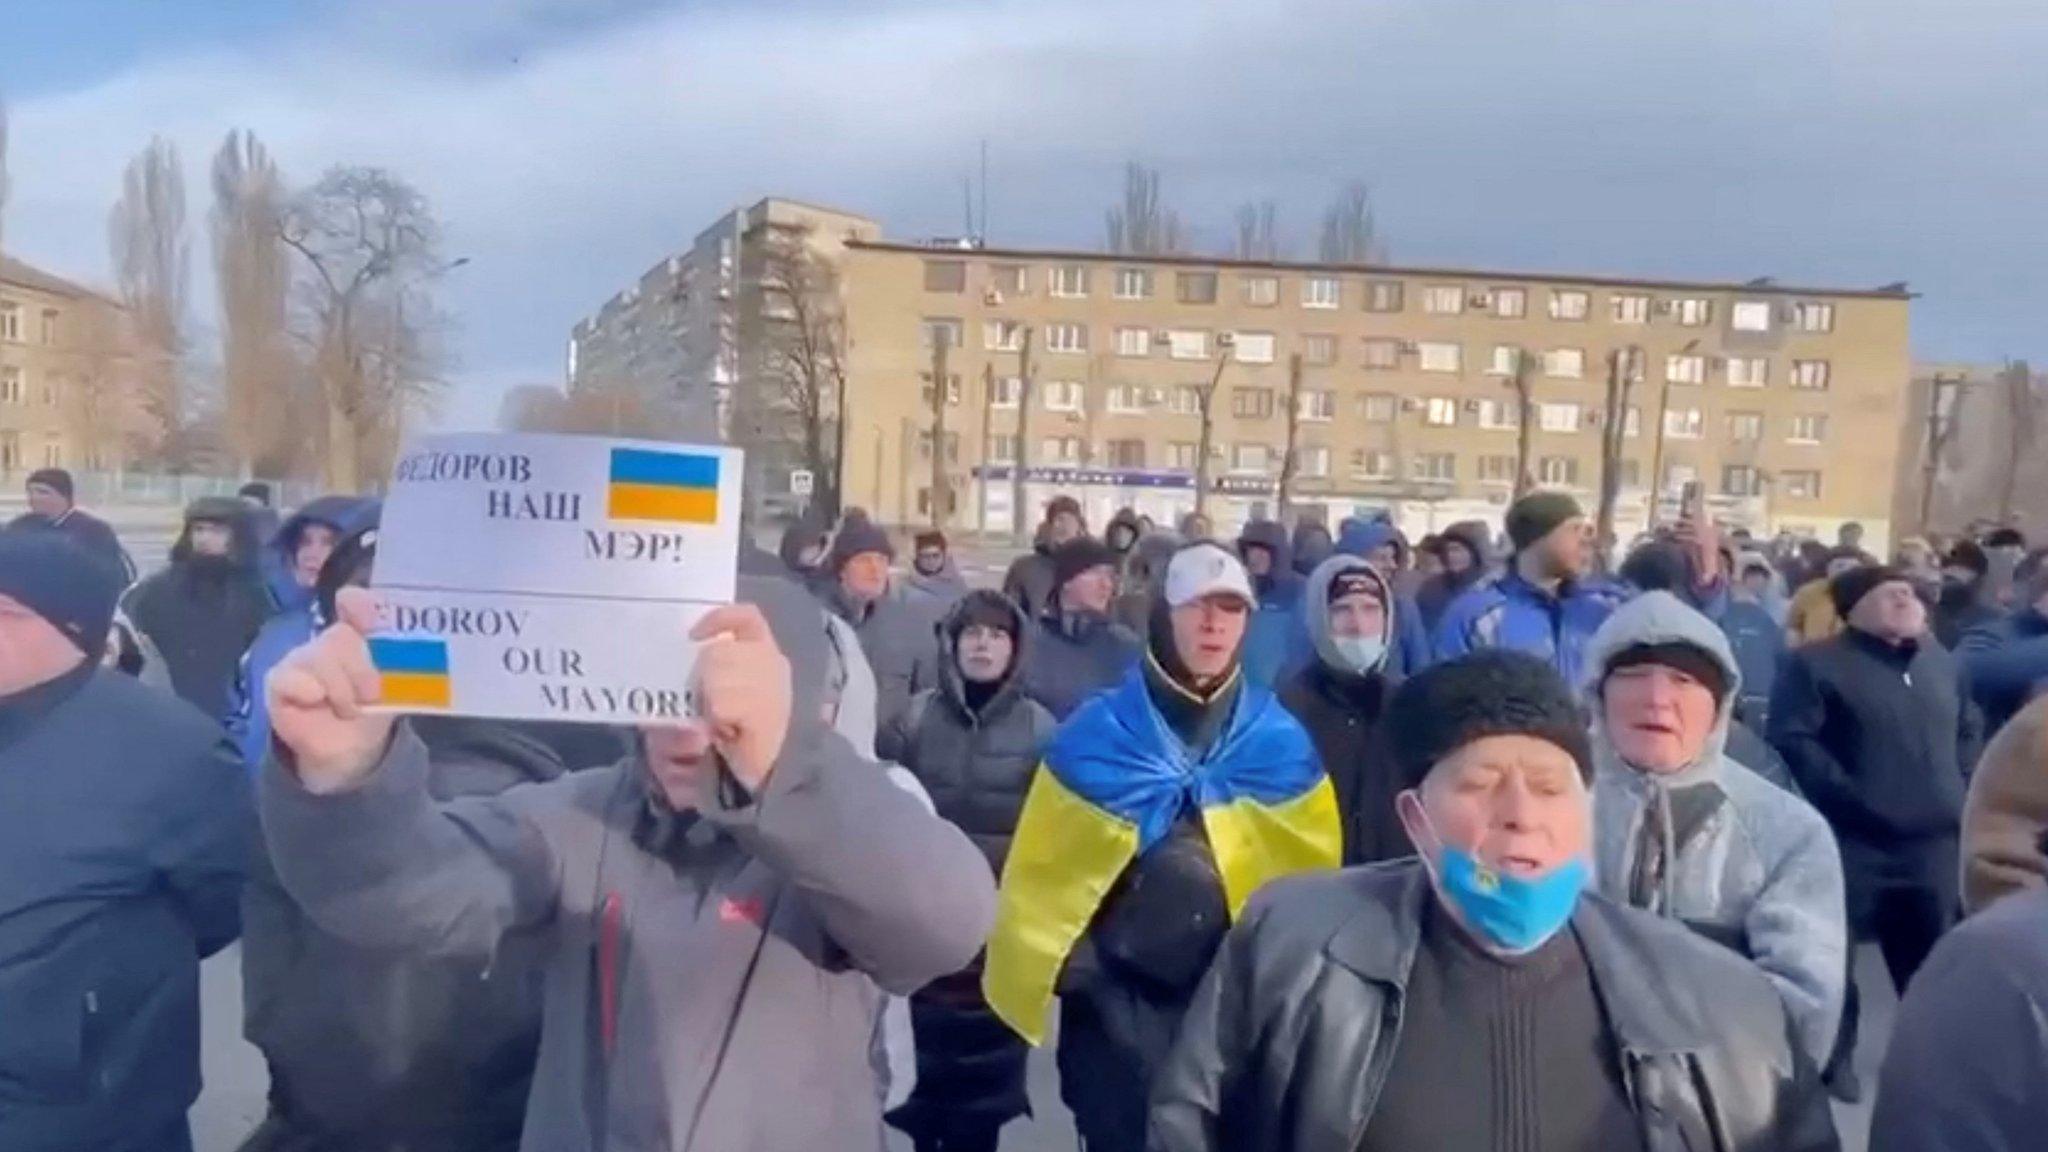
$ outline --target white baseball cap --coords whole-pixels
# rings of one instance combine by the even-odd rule
[[[1239,558],[1218,543],[1205,541],[1186,546],[1174,554],[1169,562],[1164,583],[1165,598],[1169,606],[1177,608],[1210,595],[1230,595],[1251,606],[1257,603],[1248,575]]]

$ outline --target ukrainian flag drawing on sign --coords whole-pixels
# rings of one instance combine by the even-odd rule
[[[393,707],[434,708],[446,709],[452,706],[452,690],[447,643],[443,640],[373,637],[368,640],[372,662],[380,675],[382,704]]]
[[[608,516],[615,520],[638,520],[710,525],[718,521],[720,459],[715,455],[616,448],[611,451],[608,491]]]

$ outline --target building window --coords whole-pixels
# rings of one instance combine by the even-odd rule
[[[998,292],[1007,297],[1022,297],[1029,294],[1029,267],[1021,264],[996,264],[991,266],[991,286]]]
[[[1088,329],[1084,324],[1054,323],[1046,326],[1046,346],[1049,352],[1069,354],[1085,354],[1088,350]]]
[[[985,349],[995,351],[1016,352],[1022,349],[1024,326],[1020,321],[998,319],[984,322],[984,341]]]
[[[1352,471],[1355,477],[1362,479],[1385,481],[1394,479],[1396,463],[1394,454],[1386,451],[1355,449],[1352,454]]]
[[[1486,399],[1478,401],[1478,425],[1481,429],[1501,431],[1513,430],[1519,427],[1519,402],[1499,399]]]
[[[1107,389],[1105,396],[1105,410],[1112,414],[1142,414],[1146,409],[1146,390],[1140,386],[1128,384],[1118,384]]]
[[[1642,410],[1639,406],[1631,405],[1626,408],[1623,421],[1624,425],[1624,437],[1629,438],[1639,437],[1641,430],[1642,418]]]
[[[1478,462],[1479,481],[1486,483],[1513,484],[1516,478],[1516,457],[1511,455],[1494,455],[1482,455]]]
[[[1045,437],[1041,443],[1040,458],[1044,463],[1073,465],[1081,463],[1083,455],[1083,442],[1079,437],[1067,436]]]
[[[934,350],[942,340],[949,349],[962,349],[964,338],[964,324],[959,318],[925,318],[922,322],[920,332],[920,347],[926,351]]]
[[[1583,410],[1576,404],[1541,403],[1537,405],[1538,426],[1542,431],[1557,433],[1575,433],[1580,430]]]
[[[1703,415],[1701,410],[1692,408],[1677,408],[1664,411],[1664,431],[1668,439],[1700,439],[1703,434]]]
[[[990,438],[988,456],[990,462],[1007,463],[1015,463],[1017,438],[1014,434],[1004,433],[993,433]]]
[[[1187,471],[1196,470],[1198,455],[1198,444],[1194,442],[1176,441],[1168,445],[1168,463],[1171,468]]]
[[[1830,369],[1829,362],[1824,360],[1793,360],[1791,386],[1795,388],[1809,390],[1825,390],[1829,387],[1830,377]]]
[[[1520,348],[1510,345],[1495,345],[1492,350],[1486,374],[1507,377],[1512,377],[1518,373],[1520,360]]]
[[[1274,334],[1238,332],[1233,335],[1233,358],[1240,363],[1267,364],[1274,362],[1276,352],[1276,340]]]
[[[1539,483],[1546,485],[1565,486],[1576,486],[1579,482],[1579,460],[1574,457],[1548,456],[1540,459],[1537,470]]]
[[[1279,279],[1273,276],[1244,276],[1240,282],[1242,300],[1246,305],[1260,307],[1269,307],[1277,304],[1279,293]]]
[[[1752,497],[1762,494],[1762,477],[1758,469],[1748,465],[1727,465],[1722,468],[1721,479],[1721,494],[1733,497]]]
[[[1054,380],[1043,383],[1043,406],[1047,411],[1080,413],[1085,410],[1085,389],[1082,382]]]
[[[1451,315],[1461,314],[1464,310],[1465,296],[1462,287],[1456,286],[1433,285],[1425,287],[1423,299],[1423,309],[1426,314]]]
[[[1704,356],[1695,354],[1675,354],[1667,356],[1665,375],[1667,382],[1694,385],[1704,384],[1707,364]]]
[[[1834,306],[1828,303],[1812,302],[1804,302],[1794,306],[1795,325],[1801,332],[1820,333],[1832,332],[1834,326]]]
[[[1232,445],[1231,456],[1231,467],[1233,471],[1261,473],[1269,470],[1272,458],[1272,452],[1268,445],[1261,443],[1237,442]]]
[[[1820,444],[1825,438],[1828,417],[1823,414],[1809,414],[1795,414],[1791,419],[1789,442],[1797,444]]]
[[[1400,340],[1387,338],[1367,338],[1364,342],[1364,364],[1367,369],[1378,370],[1390,370],[1399,368],[1402,345]]]
[[[1445,373],[1458,373],[1461,369],[1461,345],[1453,343],[1423,342],[1418,345],[1419,366],[1423,371]]]
[[[54,373],[47,373],[40,391],[41,403],[46,406],[56,405],[63,379],[61,375]]]
[[[964,261],[936,260],[926,260],[923,267],[924,287],[927,292],[960,293],[965,291],[967,266]]]
[[[1329,475],[1329,450],[1326,446],[1313,445],[1297,448],[1296,454],[1297,475],[1309,478],[1321,478]]]
[[[1182,360],[1198,360],[1207,359],[1209,352],[1209,333],[1201,330],[1173,330],[1167,333],[1170,358]]]
[[[1492,302],[1494,315],[1501,318],[1521,318],[1525,316],[1527,304],[1526,291],[1520,288],[1497,288],[1492,291]]]
[[[1738,301],[1733,304],[1731,311],[1731,325],[1736,330],[1750,332],[1768,332],[1770,328],[1772,307],[1768,302],[1756,301]]]
[[[1394,395],[1374,393],[1361,396],[1359,400],[1360,417],[1365,423],[1384,424],[1394,422],[1398,409],[1397,399]]]
[[[1325,334],[1309,334],[1301,337],[1303,362],[1312,366],[1328,366],[1336,363],[1338,354],[1338,339],[1335,335]]]
[[[20,309],[15,303],[8,301],[0,301],[0,341],[17,342],[21,340],[21,326]]]
[[[1021,377],[1005,376],[994,378],[991,382],[992,391],[990,401],[991,407],[1014,409],[1019,405],[1022,389]]]
[[[1818,499],[1821,494],[1821,473],[1814,470],[1788,470],[1779,473],[1782,492],[1786,497],[1794,499]]]
[[[1680,326],[1693,327],[1703,327],[1711,322],[1713,309],[1711,300],[1704,298],[1682,298],[1673,302],[1672,310]]]
[[[1150,269],[1134,268],[1122,268],[1117,270],[1114,292],[1115,299],[1126,300],[1142,300],[1151,298],[1154,293],[1153,273]]]
[[[25,402],[25,391],[22,371],[18,366],[0,366],[0,403],[13,404],[21,404]]]
[[[1176,275],[1177,297],[1179,303],[1193,305],[1208,305],[1216,303],[1218,294],[1218,275],[1213,272],[1181,272]]]
[[[1444,397],[1432,397],[1427,399],[1425,407],[1425,423],[1431,426],[1448,427],[1453,426],[1457,423],[1458,404],[1455,399]]]
[[[1116,333],[1117,341],[1117,355],[1125,357],[1143,357],[1148,355],[1153,341],[1152,331],[1144,328],[1119,328]]]
[[[1741,443],[1752,443],[1760,441],[1763,436],[1765,419],[1762,413],[1754,412],[1731,412],[1726,415],[1727,433],[1731,441]]]
[[[1334,309],[1339,307],[1341,302],[1341,281],[1335,277],[1307,277],[1302,281],[1301,300],[1303,308],[1318,309]]]
[[[1300,420],[1312,422],[1328,422],[1334,419],[1336,406],[1334,394],[1327,390],[1302,390],[1297,397],[1297,415]]]
[[[1133,469],[1143,469],[1146,465],[1145,441],[1139,439],[1117,439],[1107,442],[1107,465],[1112,468]]]
[[[20,454],[20,433],[13,431],[0,431],[0,472],[10,472],[19,467],[21,463]]]
[[[956,373],[949,373],[946,381],[947,405],[956,407],[963,402],[962,377]],[[924,373],[920,389],[920,401],[925,410],[929,411],[933,404],[934,390],[929,378],[929,373]]]
[[[1232,399],[1232,415],[1241,419],[1267,419],[1274,414],[1274,395],[1272,389],[1256,387],[1241,387],[1233,390]]]
[[[58,311],[47,309],[41,313],[40,341],[44,346],[54,346],[58,344]]]
[[[1552,290],[1550,295],[1549,312],[1550,318],[1555,320],[1584,321],[1588,315],[1590,298],[1588,292],[1573,290]]]
[[[1449,452],[1417,453],[1411,461],[1411,478],[1418,481],[1450,482],[1455,480],[1455,455]]]
[[[1404,285],[1398,281],[1375,280],[1367,282],[1365,286],[1365,310],[1370,312],[1391,313],[1402,311],[1404,306]]]
[[[1048,269],[1048,294],[1057,298],[1086,298],[1089,290],[1089,268],[1084,265],[1055,265]]]
[[[1561,379],[1578,379],[1584,376],[1584,353],[1582,349],[1572,348],[1560,348],[1546,351],[1543,358],[1544,364],[1544,373],[1547,377]]]
[[[1769,362],[1765,357],[1735,357],[1727,360],[1727,383],[1729,387],[1750,388],[1761,388],[1767,386]]]
[[[1612,296],[1611,301],[1612,318],[1615,323],[1630,324],[1645,324],[1649,321],[1651,298],[1645,295],[1627,294]]]
[[[932,435],[929,429],[918,433],[918,455],[921,460],[930,461],[932,453]],[[945,440],[947,461],[956,464],[959,459],[959,435],[954,432],[947,432]]]
[[[1200,385],[1177,385],[1168,394],[1168,412],[1177,415],[1197,416],[1201,414],[1204,391],[1204,387]]]

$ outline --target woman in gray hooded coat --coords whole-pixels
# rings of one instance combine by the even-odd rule
[[[1841,1015],[1846,981],[1847,933],[1843,874],[1838,850],[1826,822],[1805,800],[1767,782],[1724,752],[1732,709],[1740,690],[1741,674],[1722,630],[1666,591],[1645,593],[1617,610],[1592,637],[1586,653],[1586,697],[1594,712],[1595,872],[1600,891],[1613,900],[1667,916],[1745,955],[1760,967],[1781,995],[1799,1043],[1819,1066],[1827,1063]]]

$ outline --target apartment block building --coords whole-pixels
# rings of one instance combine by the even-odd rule
[[[769,198],[727,213],[703,228],[687,248],[663,260],[573,328],[568,347],[568,379],[571,389],[621,388],[675,405],[690,435],[749,447],[749,498],[787,497],[787,478],[794,463],[780,426],[789,418],[769,387],[739,388],[740,380],[762,384],[766,326],[776,321],[777,303],[763,295],[764,274],[772,278],[776,259],[792,242],[804,246],[829,267],[837,268],[846,242],[879,239],[881,226],[871,219],[787,199]]]
[[[843,279],[849,354],[846,495],[887,521],[911,523],[928,517],[933,450],[945,453],[954,526],[1008,529],[1019,434],[1022,351],[1029,344],[1032,394],[1025,433],[1028,516],[1057,490],[1081,496],[1095,524],[1125,504],[1165,522],[1192,507],[1201,390],[1216,382],[1210,515],[1225,526],[1274,509],[1286,438],[1290,358],[1301,357],[1293,499],[1330,517],[1383,510],[1415,533],[1473,516],[1497,519],[1515,483],[1519,407],[1512,379],[1526,361],[1535,405],[1529,468],[1537,484],[1597,500],[1611,358],[1637,366],[1626,408],[1619,526],[1624,537],[1646,521],[1654,468],[1661,464],[1667,514],[1688,480],[1700,480],[1717,514],[1761,532],[1784,528],[1830,536],[1842,521],[1861,521],[1877,547],[1890,538],[1894,479],[1911,374],[1906,286],[1854,289],[1507,272],[939,247],[859,239],[845,245]],[[949,344],[945,443],[931,444],[931,345]]]
[[[44,467],[97,467],[101,463],[77,451],[69,404],[71,384],[80,370],[86,306],[102,303],[89,290],[14,259],[0,255],[0,483],[13,483],[21,473]]]

